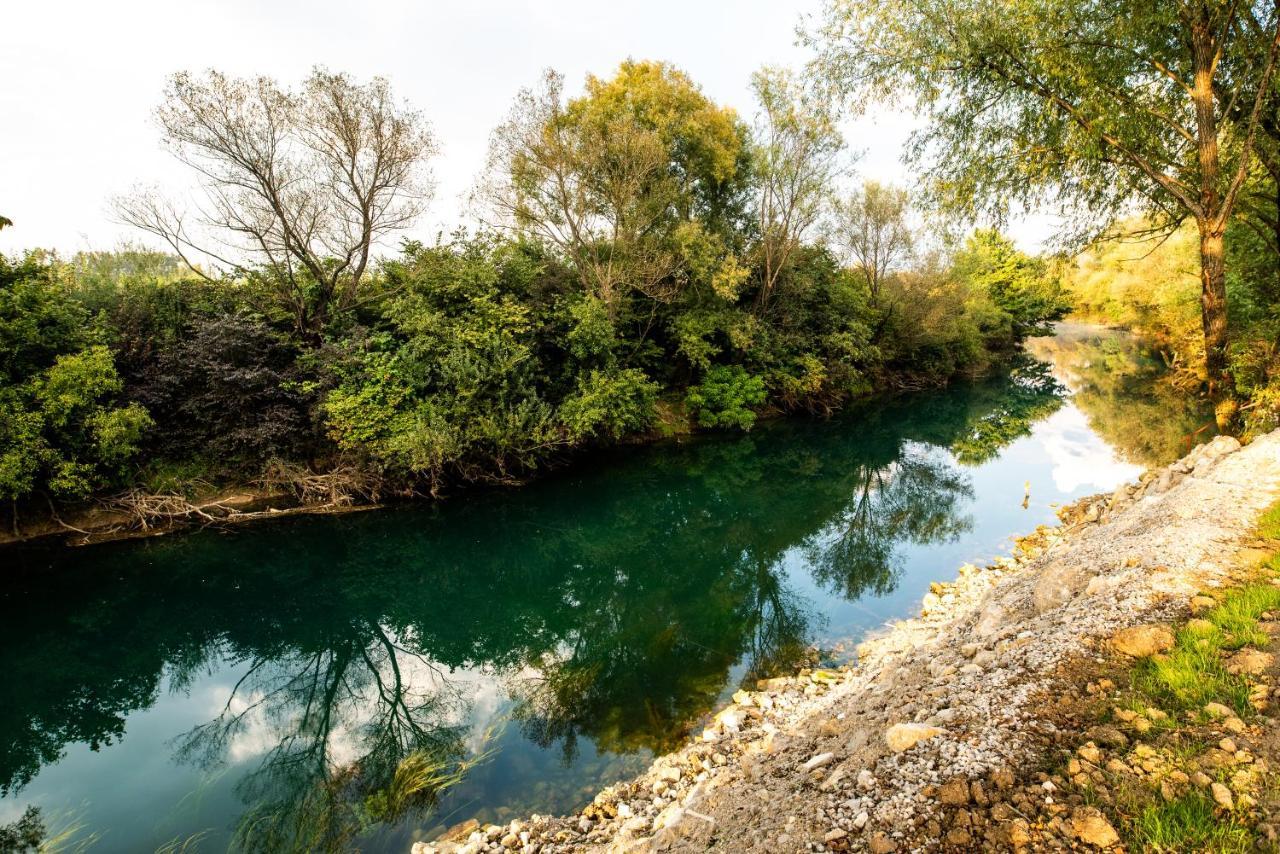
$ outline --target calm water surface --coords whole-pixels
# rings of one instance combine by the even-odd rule
[[[39,804],[54,829],[70,829],[95,852],[140,852],[186,841],[188,850],[326,850],[399,851],[465,817],[499,821],[524,813],[569,811],[674,746],[737,686],[792,665],[812,646],[836,660],[867,630],[913,612],[931,581],[953,578],[959,565],[1007,554],[1013,535],[1053,521],[1055,504],[1105,490],[1185,451],[1187,437],[1210,419],[1163,383],[1158,363],[1131,338],[1089,327],[1068,326],[1029,347],[1042,360],[992,380],[859,408],[827,421],[785,420],[740,435],[710,437],[599,456],[519,490],[469,495],[443,504],[301,520],[85,549],[6,551],[0,602],[0,824]]]

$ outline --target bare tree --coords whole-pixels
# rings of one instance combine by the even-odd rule
[[[757,168],[759,172],[757,210],[760,238],[759,246],[761,281],[759,300],[765,306],[793,254],[821,216],[832,184],[839,172],[838,158],[845,145],[836,125],[836,117],[830,106],[834,101],[801,86],[790,71],[766,67],[753,75],[753,88],[761,108],[755,126]]]
[[[316,68],[298,91],[284,89],[271,78],[239,79],[212,70],[199,77],[183,71],[172,76],[156,116],[169,151],[199,174],[201,198],[195,214],[185,214],[179,206],[154,191],[141,190],[115,203],[122,220],[162,238],[200,275],[206,275],[197,264],[201,257],[236,270],[263,270],[303,339],[317,340],[324,325],[335,314],[359,305],[373,250],[379,240],[412,224],[430,198],[432,186],[425,163],[437,151],[434,137],[420,113],[395,100],[385,78],[359,84],[347,75]]]
[[[835,203],[835,240],[847,253],[865,279],[872,303],[878,305],[885,277],[909,259],[912,251],[912,235],[908,224],[909,198],[905,190],[868,181],[846,198]]]

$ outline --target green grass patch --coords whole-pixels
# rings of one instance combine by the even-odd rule
[[[1258,528],[1259,536],[1265,539],[1280,539],[1280,502],[1277,502],[1265,511],[1259,519]]]
[[[1208,702],[1219,702],[1232,708],[1242,717],[1252,715],[1254,711],[1249,701],[1250,682],[1245,678],[1228,673],[1223,662],[1223,653],[1248,645],[1265,646],[1269,640],[1258,624],[1258,618],[1262,613],[1280,608],[1280,588],[1267,583],[1255,583],[1225,592],[1217,605],[1199,619],[1177,630],[1175,647],[1167,656],[1142,661],[1133,671],[1133,689],[1142,697],[1168,712],[1201,711]]]
[[[1127,828],[1131,850],[1158,852],[1215,852],[1219,854],[1232,854],[1253,851],[1253,834],[1246,826],[1229,816],[1217,816],[1214,803],[1201,791],[1192,791],[1169,802],[1157,801],[1148,803],[1142,807]]]

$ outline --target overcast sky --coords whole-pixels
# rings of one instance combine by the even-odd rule
[[[534,84],[545,67],[565,73],[567,90],[576,94],[587,74],[607,75],[626,57],[667,60],[685,69],[710,97],[752,118],[749,75],[762,64],[803,65],[808,53],[794,43],[800,16],[818,12],[821,0],[472,0],[468,2],[291,0],[44,0],[7,4],[0,29],[0,209],[17,226],[0,232],[0,253],[41,245],[65,252],[107,248],[140,235],[111,221],[107,200],[141,182],[180,186],[190,178],[161,148],[152,113],[170,72],[214,68],[237,75],[266,74],[293,85],[318,63],[363,79],[377,74],[389,78],[396,93],[427,114],[442,148],[432,167],[439,186],[432,207],[413,233],[429,241],[439,229],[469,221],[463,198],[483,164],[490,130],[503,119],[518,88]],[[867,177],[907,182],[898,158],[911,122],[901,115],[880,114],[848,126],[851,145],[866,152],[858,168]],[[1016,225],[1013,233],[1030,249],[1046,227],[1038,221]]]

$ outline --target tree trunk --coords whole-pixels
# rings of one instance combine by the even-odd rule
[[[1201,298],[1202,324],[1205,346],[1206,375],[1210,393],[1215,402],[1234,395],[1234,385],[1228,366],[1228,321],[1225,280],[1224,237],[1223,231],[1207,221],[1200,221]]]
[[[1220,172],[1216,99],[1213,80],[1216,45],[1207,7],[1202,7],[1191,28],[1195,76],[1192,94],[1197,130],[1199,177],[1199,210],[1196,218],[1200,237],[1202,323],[1205,348],[1205,367],[1209,394],[1215,405],[1215,416],[1220,430],[1227,431],[1233,426],[1238,408],[1233,379],[1229,370],[1227,309],[1225,279],[1224,236],[1226,225],[1219,185]]]
[[[1275,183],[1275,219],[1273,225],[1275,243],[1274,248],[1275,255],[1274,259],[1277,277],[1277,284],[1280,284],[1280,168],[1273,172],[1273,179]]]

